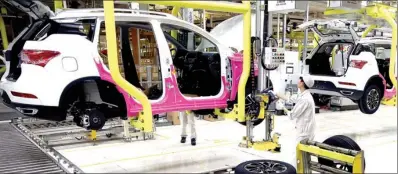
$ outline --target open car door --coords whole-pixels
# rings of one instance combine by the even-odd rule
[[[22,11],[27,13],[29,15],[34,19],[36,20],[42,18],[48,17],[49,18],[55,16],[54,12],[47,6],[42,3],[41,1],[37,0],[6,0],[4,1],[3,1],[16,8]]]
[[[315,20],[303,23],[304,24],[299,25],[297,29],[294,31],[303,31],[307,29],[310,29],[318,35],[320,36],[321,40],[332,40],[330,39],[339,40],[337,39],[344,40],[352,40],[355,42],[359,40],[360,39],[353,27],[357,23],[335,19],[337,20]]]

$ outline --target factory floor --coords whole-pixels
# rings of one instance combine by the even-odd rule
[[[154,173],[179,173],[206,172],[231,167],[248,160],[259,159],[272,159],[290,162],[294,148],[294,131],[292,122],[286,116],[277,116],[275,126],[275,132],[281,133],[280,142],[282,147],[280,153],[263,152],[252,149],[239,148],[238,145],[246,131],[244,126],[230,120],[212,122],[201,120],[196,120],[197,138],[197,146],[191,146],[188,138],[185,144],[179,143],[181,129],[180,125],[161,127],[157,128],[154,140],[130,142],[116,141],[81,147],[57,147],[59,152],[87,173],[119,173],[132,172],[141,173],[145,172]],[[337,112],[323,111],[316,115],[317,128],[315,141],[322,141],[331,136],[339,134],[346,135],[354,139],[365,152],[366,164],[366,173],[397,173],[397,111],[396,107],[381,106],[377,113],[370,115],[366,115],[357,110]],[[254,128],[254,138],[259,140],[264,137],[264,123]]]

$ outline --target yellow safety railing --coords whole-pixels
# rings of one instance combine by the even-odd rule
[[[356,151],[328,145],[323,143],[316,142],[304,140],[298,144],[296,148],[297,158],[297,173],[311,173],[312,170],[323,173],[347,173],[347,171],[343,171],[340,169],[335,168],[330,166],[326,166],[316,162],[311,161],[311,156],[321,157],[334,161],[339,161],[343,163],[348,164],[352,166],[352,173],[359,174],[364,172],[364,150]]]
[[[251,9],[250,2],[244,1],[242,4],[238,3],[226,3],[215,1],[135,1],[139,3],[164,5],[182,8],[190,8],[210,10],[236,13],[240,13],[244,15],[244,30],[243,39],[244,43],[243,64],[243,71],[239,82],[238,91],[238,112],[234,112],[234,114],[237,118],[238,121],[245,121],[245,88],[250,72],[250,59],[251,17]],[[114,5],[114,1],[103,0],[104,8],[106,31],[106,36],[108,52],[108,59],[111,75],[117,84],[130,95],[138,100],[142,105],[144,111],[139,113],[137,125],[145,132],[152,132],[153,129],[152,124],[152,112],[151,105],[146,95],[123,78],[120,73],[118,65],[116,39]]]

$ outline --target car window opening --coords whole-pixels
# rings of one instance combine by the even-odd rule
[[[154,32],[150,23],[138,22],[116,22],[116,29],[119,69],[122,76],[130,83],[144,92],[148,97],[148,99],[155,100],[161,97],[162,93],[162,81],[159,52]],[[107,50],[105,28],[104,22],[102,22],[100,31],[98,49],[99,53],[102,58],[105,65],[108,66]]]
[[[351,52],[353,47],[353,43],[328,43],[322,45],[314,54],[311,59],[307,59],[307,63],[309,66],[309,73],[312,75],[339,76],[343,76],[348,68],[349,56]]]
[[[200,34],[189,29],[174,25],[168,24],[161,24],[161,27],[169,44],[170,52],[173,59],[173,63],[177,70],[177,81],[180,91],[186,96],[213,96],[218,94],[221,89],[221,62],[218,47]],[[206,48],[200,48],[199,44],[204,41],[210,43],[210,46]]]

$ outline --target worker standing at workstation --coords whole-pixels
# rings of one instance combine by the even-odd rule
[[[188,123],[190,124],[191,132],[191,145],[195,146],[196,144],[196,136],[195,119],[195,114],[191,111],[186,111],[184,112],[180,112],[180,116],[182,121],[182,126],[181,143],[185,143],[186,142],[187,134],[186,130],[187,128]]]
[[[277,97],[286,101],[292,101],[295,105],[291,111],[287,110],[284,106],[284,110],[288,116],[290,120],[295,120],[295,128],[296,138],[294,148],[294,153],[292,157],[292,165],[297,168],[296,152],[295,148],[299,142],[305,139],[313,140],[315,135],[315,129],[316,125],[315,120],[315,105],[314,100],[309,90],[314,84],[314,82],[310,76],[304,76],[299,79],[297,86],[300,92],[297,98],[293,101],[282,94],[275,93]]]

